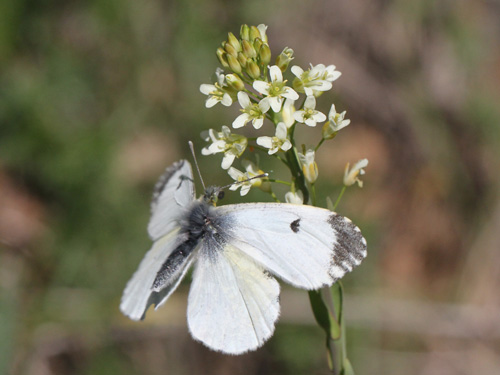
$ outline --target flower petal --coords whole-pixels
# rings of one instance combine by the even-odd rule
[[[208,95],[212,92],[216,91],[218,89],[212,84],[201,84],[200,87],[200,92],[206,95]]]
[[[250,122],[250,116],[246,113],[244,113],[240,115],[233,121],[232,125],[235,129],[243,127],[249,120]]]
[[[293,67],[292,65],[291,71],[296,77],[301,78],[301,77],[304,72],[304,71],[300,66],[294,65]]]
[[[268,136],[257,137],[256,143],[261,146],[267,148],[272,148],[273,142],[272,143],[272,138]]]
[[[269,93],[269,83],[268,83],[264,81],[254,81],[253,86],[254,89],[260,93],[264,95],[268,95]]]
[[[287,139],[287,129],[286,125],[282,122],[279,122],[276,129],[276,137],[280,139],[280,140],[284,140]]]
[[[283,78],[281,70],[278,66],[274,65],[269,68],[270,79],[271,77],[272,82],[282,82],[283,80]]]
[[[245,108],[249,107],[251,103],[249,98],[247,94],[244,92],[240,91],[239,93],[238,91],[238,100],[241,107],[245,109]]]

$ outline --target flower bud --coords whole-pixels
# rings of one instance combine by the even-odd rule
[[[250,37],[249,35],[250,33],[250,28],[248,25],[244,24],[243,24],[240,29],[240,36],[242,40],[248,41]]]
[[[220,47],[216,49],[216,54],[220,62],[223,67],[228,68],[229,66],[228,61],[227,63],[226,53],[222,47]]]
[[[261,39],[260,38],[256,38],[253,44],[253,45],[255,49],[255,51],[260,51],[260,49],[263,43]]]
[[[232,56],[236,57],[238,52],[231,44],[226,42],[225,44],[224,42],[224,48],[228,55],[232,55]]]
[[[256,51],[252,45],[246,40],[243,40],[242,43],[242,50],[246,57],[251,58],[253,58],[257,56]]]
[[[315,155],[314,150],[307,150],[305,154],[299,153],[298,154],[304,176],[307,181],[312,184],[317,180],[318,174],[318,168],[316,163],[314,159]]]
[[[233,33],[229,32],[228,35],[228,42],[237,52],[241,51],[241,47],[240,43]]]
[[[261,39],[261,34],[259,30],[256,26],[251,26],[250,29],[249,35],[250,41],[254,41],[257,38]]]
[[[229,53],[226,57],[230,68],[232,71],[239,74],[242,71],[241,66],[238,61],[237,58],[230,54]]]
[[[241,66],[246,66],[248,60],[246,56],[241,52],[238,52],[238,57],[237,57],[239,62]]]
[[[280,69],[283,72],[287,69],[289,64],[293,58],[293,50],[290,48],[286,47],[277,58],[276,60],[276,64]]]
[[[263,44],[260,49],[259,52],[260,61],[261,65],[262,66],[267,67],[271,59],[271,51],[268,45],[267,44]]]
[[[247,64],[247,66],[246,70],[249,76],[254,79],[258,79],[259,78],[261,74],[259,66],[252,60],[249,60]]]
[[[235,74],[227,74],[225,77],[227,82],[229,86],[238,91],[239,91],[243,90],[245,86],[243,82],[240,77]]]

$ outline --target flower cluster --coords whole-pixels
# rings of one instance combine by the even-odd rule
[[[207,96],[206,107],[210,108],[219,103],[227,107],[238,102],[241,114],[232,121],[232,129],[242,130],[249,125],[263,134],[255,138],[249,138],[242,134],[233,133],[229,126],[222,126],[221,132],[211,129],[201,135],[209,144],[201,150],[204,155],[223,153],[222,166],[236,182],[230,189],[235,190],[239,188],[241,195],[245,195],[254,186],[272,194],[277,199],[272,191],[270,181],[290,184],[291,191],[286,195],[285,200],[291,203],[307,203],[309,195],[308,190],[313,187],[318,177],[318,167],[315,161],[315,154],[324,141],[333,139],[339,131],[350,124],[350,120],[345,119],[346,111],[338,113],[333,103],[328,116],[316,108],[318,97],[332,88],[333,84],[341,75],[334,65],[312,64],[306,69],[294,64],[288,73],[289,64],[294,60],[292,48],[285,47],[271,64],[272,56],[266,33],[268,27],[262,24],[257,26],[242,25],[239,39],[233,33],[229,33],[227,38],[215,52],[222,66],[216,70],[216,82],[212,84],[201,84],[200,91]],[[245,173],[232,166],[235,160],[242,157],[247,149],[262,151],[283,161],[290,170],[292,177],[291,183],[269,180],[259,166],[247,160],[242,161]],[[294,134],[296,127],[304,126],[314,128],[323,123],[321,137],[316,146],[308,147],[302,145],[301,152],[298,151]],[[368,160],[363,159],[351,170],[346,167],[344,182],[345,186],[357,183],[362,186],[359,176],[363,174]]]

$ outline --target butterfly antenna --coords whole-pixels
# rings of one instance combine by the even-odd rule
[[[198,174],[202,184],[204,190],[206,190],[206,188],[201,174],[200,170],[195,153],[194,148],[192,141],[188,141],[188,144],[190,148],[194,161]]]
[[[268,177],[270,175],[267,173],[263,173],[249,178],[244,180],[234,182],[225,186],[221,187],[221,190],[225,189],[233,185],[237,184],[241,184],[255,179]]]

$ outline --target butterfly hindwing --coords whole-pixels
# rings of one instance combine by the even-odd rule
[[[212,349],[231,354],[240,354],[259,347],[273,334],[275,322],[279,315],[279,283],[258,264],[235,247],[227,244],[217,249],[201,246],[195,268],[188,303],[188,323],[190,331],[194,338],[202,342]]]
[[[185,160],[181,160],[168,167],[155,185],[151,207],[151,218],[148,225],[148,232],[151,238],[155,240],[168,233],[178,225],[177,221],[182,214],[188,209],[195,198],[195,193],[192,169],[190,163]]]
[[[230,244],[236,247],[262,265],[266,269],[291,284],[306,289],[317,289],[323,286],[330,285],[359,264],[366,255],[366,242],[359,230],[350,220],[328,210],[311,206],[275,203],[249,203],[223,206],[217,208],[217,214],[222,216],[228,224],[227,239]]]

